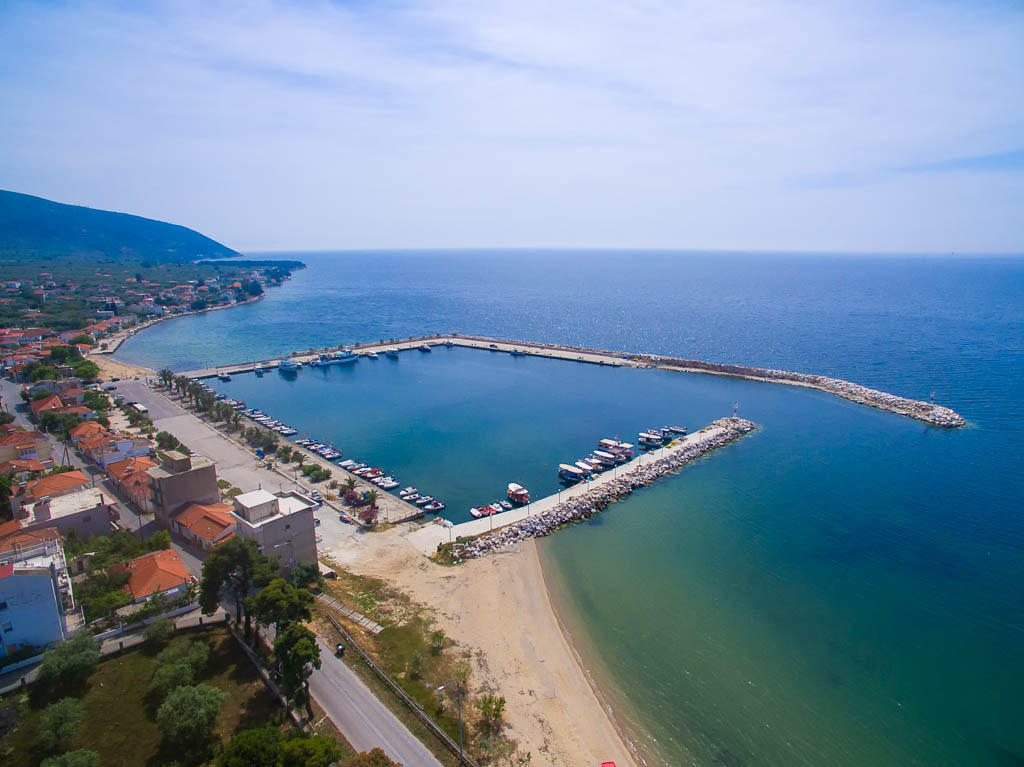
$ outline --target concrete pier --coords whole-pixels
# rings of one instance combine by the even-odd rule
[[[558,513],[575,500],[595,500],[600,497],[609,501],[627,494],[637,487],[675,469],[755,428],[752,422],[734,418],[720,419],[699,431],[674,441],[665,447],[642,454],[625,464],[598,474],[594,479],[573,485],[523,507],[447,527],[439,522],[425,525],[419,530],[409,534],[408,540],[424,554],[429,555],[436,553],[439,544],[451,543],[463,538],[496,535],[504,528],[534,520],[547,520],[547,523],[532,524],[529,534],[521,537],[532,537],[569,521]],[[477,546],[489,550],[486,540]]]

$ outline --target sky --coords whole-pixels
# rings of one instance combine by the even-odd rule
[[[0,6],[0,188],[181,223],[242,251],[438,247],[571,247],[934,252],[1024,252],[1024,3],[938,0],[758,0],[754,2],[626,0],[459,0],[319,2],[3,2]]]

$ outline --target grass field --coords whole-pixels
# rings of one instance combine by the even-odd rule
[[[155,720],[155,709],[145,698],[154,665],[155,653],[140,648],[102,661],[89,679],[84,692],[85,714],[73,747],[98,751],[103,767],[155,766],[173,763],[181,755],[163,752]],[[255,669],[226,629],[215,628],[185,634],[174,639],[172,643],[199,639],[210,644],[210,659],[199,681],[216,686],[225,692],[225,703],[217,723],[216,736],[225,742],[237,731],[284,721],[284,711],[259,678]],[[0,751],[0,763],[7,767],[36,767],[47,755],[37,743],[37,728],[42,709],[52,700],[35,700],[35,696],[7,696],[4,705],[21,698],[20,719],[17,729],[7,737]]]

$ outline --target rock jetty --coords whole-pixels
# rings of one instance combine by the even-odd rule
[[[675,451],[663,458],[636,467],[584,494],[572,498],[548,510],[475,539],[457,544],[454,552],[459,559],[476,558],[530,538],[543,536],[563,526],[588,519],[601,511],[613,502],[679,468],[701,456],[742,436],[756,428],[756,424],[745,419],[728,417],[716,420],[707,430],[716,430],[715,434]]]

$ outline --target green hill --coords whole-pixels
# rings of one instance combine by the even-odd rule
[[[45,260],[81,256],[106,256],[105,261],[150,261],[155,264],[186,263],[202,257],[219,258],[237,256],[237,252],[189,228],[133,215],[64,204],[29,195],[0,190],[0,260],[29,259]]]

